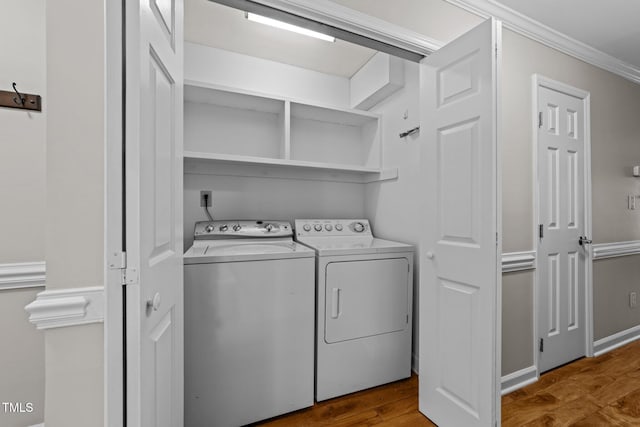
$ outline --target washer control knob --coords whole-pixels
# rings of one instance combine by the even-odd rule
[[[237,231],[241,230],[242,226],[239,224],[237,224],[233,226],[233,230],[237,232]]]
[[[342,224],[337,224],[336,223],[335,228],[338,231],[342,231],[343,229],[343,228]]]
[[[322,225],[320,224],[315,224],[314,226],[314,230],[318,232],[322,231]]]
[[[205,228],[204,230],[206,233],[210,233],[214,230],[214,226],[212,224],[208,224]]]
[[[356,222],[354,225],[354,231],[360,233],[364,231],[365,230],[365,226],[364,224],[360,222]]]
[[[274,227],[273,224],[266,224],[265,228],[267,232],[271,232],[272,231]]]
[[[226,224],[224,224],[219,227],[219,231],[224,232],[228,230],[228,225]]]
[[[332,231],[333,227],[331,224],[326,224],[325,226],[325,230],[328,231]]]
[[[303,228],[305,232],[306,230],[308,233],[311,229],[311,225],[309,224],[304,224]]]

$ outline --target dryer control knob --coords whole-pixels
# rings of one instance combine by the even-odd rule
[[[327,224],[326,223],[325,228],[327,231],[332,231],[333,227],[331,224]]]
[[[365,226],[364,224],[360,222],[356,222],[354,225],[354,231],[359,233],[364,231],[365,230]]]
[[[210,233],[214,230],[214,226],[212,224],[208,224],[205,228],[206,229],[204,229],[206,233]]]
[[[343,230],[343,226],[341,224],[337,224],[336,223],[335,228],[337,231],[341,231]]]
[[[265,227],[265,228],[267,232],[271,232],[272,231],[274,227],[273,224],[267,224]]]
[[[311,229],[311,225],[309,224],[304,224],[303,228],[305,232],[306,230],[308,233]]]
[[[226,224],[219,226],[219,231],[224,232],[228,230],[228,225]]]
[[[233,230],[237,232],[237,231],[241,230],[242,226],[239,224],[237,224],[233,226]]]
[[[314,226],[314,230],[318,232],[322,231],[322,227],[321,224],[317,224],[315,225]]]

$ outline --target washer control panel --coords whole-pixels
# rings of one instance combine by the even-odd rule
[[[203,221],[195,223],[194,236],[195,240],[206,239],[218,239],[274,237],[282,237],[293,236],[293,231],[290,223],[286,221],[272,220],[218,220],[214,221]]]
[[[369,223],[368,219],[329,219],[295,219],[295,232],[297,237],[312,236],[371,236],[372,232]]]

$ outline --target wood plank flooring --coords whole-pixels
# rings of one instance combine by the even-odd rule
[[[596,358],[585,358],[543,374],[540,381],[502,397],[502,427],[554,426],[596,427],[609,426],[640,427],[640,340]],[[362,426],[381,426],[408,427],[435,426],[418,411],[418,379],[415,375],[408,379],[319,403],[310,408],[270,420],[258,425],[267,427]]]

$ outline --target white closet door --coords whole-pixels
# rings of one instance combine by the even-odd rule
[[[183,77],[183,0],[126,1],[126,215],[127,284],[126,301],[127,353],[127,411],[128,425],[146,427],[157,426],[178,427],[183,425],[183,261],[182,225]]]
[[[489,20],[422,60],[421,66],[421,85],[422,183],[425,217],[421,242],[420,309],[420,349],[419,410],[440,426],[493,426],[499,419],[499,326],[500,322],[498,252],[498,146],[498,64],[501,23]]]

